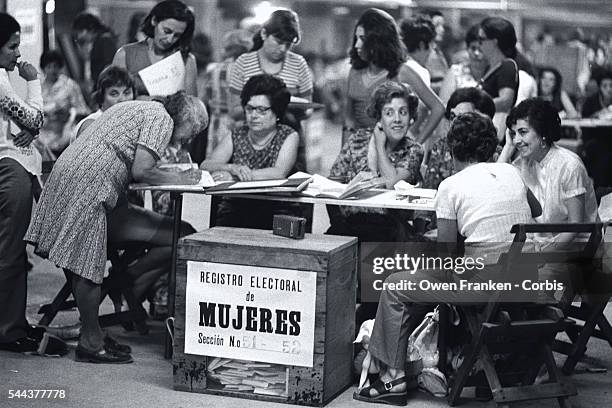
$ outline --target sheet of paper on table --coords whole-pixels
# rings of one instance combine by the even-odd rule
[[[403,180],[399,180],[394,186],[394,189],[399,195],[413,197],[419,199],[428,199],[433,200],[437,192],[437,189],[432,189],[420,188],[413,185]]]
[[[162,163],[157,166],[158,168],[168,170],[180,172],[185,171],[192,169],[198,169],[197,163]],[[201,177],[198,183],[191,186],[196,187],[212,187],[220,183],[214,180],[212,176],[209,172],[201,169]],[[167,185],[166,188],[178,188],[182,186],[176,185]]]
[[[149,66],[139,71],[138,73],[150,95],[160,95],[164,96],[173,94],[184,88],[185,67],[180,51],[173,54],[156,63]]]

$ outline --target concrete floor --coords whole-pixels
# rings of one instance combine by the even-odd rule
[[[0,407],[95,407],[223,407],[232,408],[280,406],[272,403],[174,391],[171,361],[163,359],[163,324],[158,321],[150,321],[151,333],[145,337],[114,326],[108,330],[119,340],[133,346],[134,363],[126,365],[98,365],[75,362],[73,350],[76,343],[71,343],[71,353],[61,358],[30,356],[0,351]],[[612,371],[611,349],[609,345],[599,340],[592,340],[588,352],[589,358],[578,366],[578,372],[571,377],[580,394],[572,399],[573,407],[612,407],[612,377],[609,372],[599,373],[587,372],[586,367],[602,367]],[[38,320],[36,312],[39,305],[46,302],[63,284],[63,273],[46,261],[33,257],[35,266],[29,276],[28,319],[33,322]],[[24,389],[55,389],[66,390],[66,399],[44,400],[8,399],[8,391]],[[447,407],[446,400],[434,398],[424,393],[416,391],[411,396],[407,407]],[[353,386],[327,405],[331,408],[368,407],[366,403],[354,401],[352,397]],[[76,310],[59,313],[53,325],[70,324],[78,321]],[[558,406],[554,400],[516,405],[520,407],[553,407]],[[467,400],[461,407],[484,407],[492,404]],[[110,308],[108,300],[102,306],[103,311]],[[608,307],[607,314],[612,316],[612,308]]]
[[[120,326],[108,329],[119,340],[133,346],[134,363],[126,365],[98,365],[74,362],[74,343],[68,356],[60,358],[46,358],[35,356],[28,356],[0,351],[0,408],[50,407],[164,407],[223,407],[232,408],[282,406],[277,404],[264,402],[174,391],[171,362],[163,358],[163,326],[161,322],[151,321],[151,334],[146,336],[124,331]],[[586,371],[585,367],[602,367],[612,371],[612,353],[609,344],[594,339],[589,345],[587,365],[581,363],[571,379],[578,388],[579,395],[571,400],[573,407],[612,407],[612,377],[609,372],[595,373]],[[32,322],[39,320],[36,312],[40,304],[47,302],[59,289],[64,281],[63,273],[46,261],[33,257],[35,265],[29,277],[28,319]],[[310,171],[326,174],[340,146],[331,137],[320,138],[320,155],[316,162],[318,168]],[[66,390],[66,399],[8,399],[9,390],[21,390],[26,389],[51,389]],[[200,228],[206,227],[206,220],[202,219],[200,210],[205,204],[199,195],[185,200],[185,218]],[[407,407],[447,407],[446,399],[436,399],[419,391],[412,393]],[[367,407],[370,405],[352,400],[353,386],[327,405],[331,408]],[[52,324],[57,325],[75,323],[78,319],[76,311],[61,312]],[[516,405],[522,407],[556,407],[556,400]],[[312,123],[322,136],[337,134],[319,123]],[[485,407],[492,403],[466,402],[461,407]],[[612,316],[612,308],[608,307],[607,314]],[[111,306],[107,303],[103,303],[103,310]]]

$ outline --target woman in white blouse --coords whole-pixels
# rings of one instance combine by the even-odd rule
[[[506,122],[508,130],[506,137],[506,144],[498,160],[508,162],[516,151],[518,156],[512,163],[519,169],[525,182],[542,205],[543,214],[535,220],[542,223],[571,223],[594,222],[598,219],[596,198],[592,182],[581,159],[573,152],[556,145],[556,141],[560,139],[560,119],[556,110],[550,102],[535,98],[531,98],[524,101],[511,110]],[[544,248],[553,242],[567,243],[577,239],[576,234],[563,233],[561,234],[538,234],[536,239],[544,243]]]
[[[23,238],[30,221],[33,197],[32,188],[35,175],[41,174],[41,156],[31,143],[43,124],[41,86],[36,68],[25,61],[17,62],[21,55],[19,50],[20,40],[20,25],[13,17],[5,13],[0,13],[0,349],[21,352],[35,351],[39,344],[28,336],[30,328],[25,316],[26,308],[26,250]],[[10,84],[7,71],[13,71],[17,67],[20,77],[27,81],[27,97],[25,101],[18,96]]]
[[[418,283],[422,281],[449,283],[465,280],[480,282],[498,277],[501,270],[497,263],[499,254],[507,250],[513,237],[509,230],[514,224],[532,222],[532,217],[539,214],[539,207],[515,168],[509,164],[489,163],[497,144],[496,130],[489,118],[477,113],[464,113],[453,121],[447,140],[451,149],[457,173],[442,181],[438,190],[435,207],[438,220],[438,243],[457,243],[458,233],[465,237],[465,259],[472,258],[482,262],[482,267],[470,270],[434,269],[417,269],[398,272],[389,276],[380,290],[380,299],[369,347],[370,354],[381,364],[380,377],[370,385],[354,393],[354,398],[361,401],[397,405],[407,405],[407,390],[416,386],[416,376],[405,369],[407,345],[409,335],[422,319],[422,315],[431,304],[486,301],[490,295],[484,291],[451,291],[423,290]],[[408,281],[414,283],[414,289],[402,290],[400,283]]]

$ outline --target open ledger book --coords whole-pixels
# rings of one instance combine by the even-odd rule
[[[378,187],[384,187],[384,179],[380,177],[373,177],[365,178],[357,176],[348,184],[344,184],[327,178],[317,174],[313,175],[301,172],[291,175],[289,179],[310,177],[312,181],[305,190],[302,191],[302,195],[316,197],[342,199],[353,197],[362,192]]]

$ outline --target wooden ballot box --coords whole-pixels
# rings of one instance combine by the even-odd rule
[[[299,241],[274,235],[269,231],[248,229],[216,227],[180,239],[177,262],[175,339],[173,358],[174,388],[180,390],[321,407],[351,385],[357,268],[357,238],[309,234]]]

